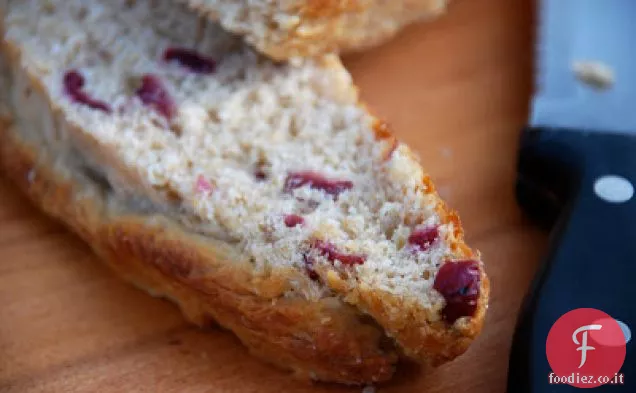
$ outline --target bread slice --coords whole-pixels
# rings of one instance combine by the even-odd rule
[[[400,356],[435,365],[460,355],[482,328],[490,287],[478,254],[466,247],[458,217],[444,205],[412,153],[360,104],[350,78],[335,56],[301,60],[294,65],[274,64],[216,26],[172,2],[117,0],[3,0],[0,4],[3,37],[1,98],[5,122],[0,135],[0,166],[44,211],[69,225],[120,275],[152,294],[174,300],[189,320],[201,326],[215,322],[235,332],[254,354],[306,378],[347,383],[363,383],[389,379]]]
[[[244,36],[248,42],[262,52],[275,59],[281,60],[299,56],[303,57],[319,55],[328,52],[359,50],[379,44],[396,34],[398,30],[408,24],[419,20],[432,18],[442,13],[445,9],[448,0],[276,0],[272,1],[254,0],[176,0],[188,4],[194,9],[220,23],[222,27],[231,32]]]

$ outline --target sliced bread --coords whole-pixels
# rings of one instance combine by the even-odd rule
[[[359,103],[349,75],[334,55],[276,65],[198,14],[170,1],[98,0],[2,0],[0,4],[3,40],[1,98],[5,123],[0,132],[0,166],[44,211],[69,225],[121,276],[153,294],[174,300],[190,320],[200,326],[215,322],[233,331],[256,355],[307,378],[346,383],[363,383],[389,379],[400,355],[434,366],[462,354],[483,326],[490,287],[478,254],[465,246],[459,218],[443,204],[413,154]]]
[[[303,57],[319,55],[329,52],[360,50],[379,44],[393,36],[403,27],[412,22],[437,16],[445,10],[447,0],[277,0],[270,1],[256,0],[176,0],[188,4],[194,9],[220,23],[222,27],[231,32],[244,36],[248,42],[262,52],[275,59],[281,60],[299,56]]]

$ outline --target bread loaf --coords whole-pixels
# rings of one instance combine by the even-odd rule
[[[465,246],[459,218],[444,205],[412,153],[360,104],[349,75],[334,55],[276,65],[204,18],[170,1],[96,0],[3,0],[0,4],[3,40],[1,53],[3,121],[0,134],[0,166],[33,201],[85,239],[110,267],[136,286],[176,302],[189,320],[201,326],[215,322],[233,331],[254,354],[306,378],[355,384],[389,379],[400,356],[427,364],[438,365],[463,353],[482,327],[490,289],[479,254]]]
[[[379,44],[393,36],[404,26],[419,20],[432,18],[444,12],[447,0],[275,0],[271,1],[255,0],[176,0],[189,4],[193,9],[219,23],[227,30],[245,37],[248,42],[267,55],[275,59],[282,60],[298,56],[303,57],[320,55],[327,52],[350,51],[363,49]]]

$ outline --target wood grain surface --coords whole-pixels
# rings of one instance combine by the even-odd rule
[[[400,138],[415,148],[448,203],[460,211],[470,244],[482,251],[492,283],[491,304],[484,331],[464,357],[423,375],[413,368],[401,369],[394,381],[376,388],[379,393],[431,392],[504,393],[508,356],[517,310],[546,246],[546,235],[528,223],[516,205],[513,195],[517,137],[525,120],[532,81],[532,48],[533,4],[528,0],[455,0],[446,16],[432,23],[411,27],[390,43],[365,53],[347,57],[346,62],[370,107],[392,124]],[[154,299],[120,281],[97,261],[82,242],[27,204],[7,181],[0,179],[0,392],[218,392],[222,393],[339,392],[358,392],[362,389],[294,381],[285,373],[253,359],[230,333],[220,330],[201,331],[187,325],[175,307],[165,301]]]

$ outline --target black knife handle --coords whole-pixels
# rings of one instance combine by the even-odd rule
[[[529,128],[524,131],[521,142],[518,166],[517,197],[523,209],[543,225],[552,228],[550,250],[546,260],[541,266],[527,295],[518,320],[509,362],[508,393],[576,392],[581,390],[567,385],[548,385],[548,376],[551,371],[546,355],[546,341],[549,330],[557,319],[567,312],[577,308],[596,308],[625,323],[636,333],[636,196],[620,202],[594,190],[597,182],[610,176],[617,176],[636,186],[636,137],[630,135],[542,128]],[[621,372],[625,374],[625,386],[607,385],[595,389],[594,392],[636,392],[636,352],[633,341],[627,344],[627,356]],[[610,196],[627,198],[627,193],[612,194],[606,188],[598,187],[600,191],[607,191]]]

